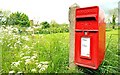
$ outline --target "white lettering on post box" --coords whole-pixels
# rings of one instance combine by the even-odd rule
[[[81,56],[91,57],[90,56],[90,38],[88,37],[82,37],[81,40]]]

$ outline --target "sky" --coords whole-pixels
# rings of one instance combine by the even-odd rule
[[[38,22],[39,20],[39,22],[46,21],[51,22],[51,20],[55,20],[58,23],[69,23],[68,18],[68,14],[69,8],[72,4],[77,3],[81,8],[83,7],[96,6],[96,5],[103,9],[104,10],[106,15],[110,12],[107,11],[116,7],[118,7],[118,1],[120,0],[0,0],[0,9],[5,10],[10,10],[11,12],[15,12],[17,11],[22,12],[28,15],[30,20],[34,20],[34,22]]]

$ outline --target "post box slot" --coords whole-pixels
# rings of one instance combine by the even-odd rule
[[[91,32],[98,32],[98,30],[83,30],[75,29],[76,32],[82,32],[86,31]]]
[[[96,14],[93,14],[89,15],[80,15],[76,16],[76,20],[79,21],[87,21],[92,20],[96,20],[97,17]]]
[[[94,17],[80,17],[75,19],[78,21],[89,21],[93,20],[96,21],[96,18]]]

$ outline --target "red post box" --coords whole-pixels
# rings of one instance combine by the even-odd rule
[[[104,20],[105,20],[104,12],[97,6],[91,6],[93,7],[77,8],[76,10],[76,14],[75,35],[75,52],[74,63],[77,65],[93,69],[97,69],[98,67],[102,62],[104,58],[105,52],[105,32],[106,24]]]

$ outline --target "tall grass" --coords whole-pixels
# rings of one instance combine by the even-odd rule
[[[100,66],[98,70],[93,70],[85,68],[82,68],[82,70],[80,66],[79,70],[72,71],[68,68],[69,48],[69,34],[67,33],[48,34],[32,34],[28,35],[24,34],[20,34],[12,32],[14,30],[9,30],[15,28],[13,27],[9,27],[5,29],[2,26],[0,30],[2,30],[0,34],[0,42],[1,47],[2,47],[0,51],[2,51],[2,68],[0,71],[0,72],[5,73],[12,72],[19,73],[17,72],[28,73],[64,73],[73,72],[91,74],[96,73],[94,74],[110,73],[114,73],[118,72],[118,43],[118,35],[112,35],[114,34],[118,34],[117,32],[118,30],[107,31],[106,38],[107,39],[106,46],[107,47],[106,52],[105,59],[101,65]]]

